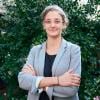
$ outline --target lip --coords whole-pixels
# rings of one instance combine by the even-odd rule
[[[58,30],[56,29],[52,29],[48,31],[53,31],[53,32]]]
[[[56,33],[58,31],[53,30],[48,32],[52,33]]]
[[[55,30],[49,30],[52,31],[57,31]]]

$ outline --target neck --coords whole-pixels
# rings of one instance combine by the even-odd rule
[[[52,54],[57,53],[57,52],[60,47],[62,37],[52,38],[48,37],[47,42],[46,49],[48,53]]]
[[[51,47],[55,46],[60,45],[61,41],[61,37],[57,37],[59,38],[48,38],[47,41],[47,45],[49,46],[53,46]]]

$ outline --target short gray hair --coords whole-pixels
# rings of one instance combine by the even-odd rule
[[[46,15],[49,11],[58,11],[58,12],[61,16],[63,20],[67,27],[69,24],[69,22],[68,15],[66,15],[62,8],[57,5],[49,5],[51,6],[47,6],[43,11],[41,14],[41,18],[43,21]]]

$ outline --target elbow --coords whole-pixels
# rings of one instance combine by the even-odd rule
[[[20,72],[18,76],[18,79],[19,87],[25,90],[29,90],[29,88],[24,76],[21,72]]]
[[[56,96],[57,96],[60,97],[58,96],[63,97],[71,97],[76,95],[78,91],[78,87],[58,87],[54,88],[55,97]]]
[[[24,86],[23,80],[20,78],[18,78],[19,87],[26,90]]]
[[[19,87],[25,90],[31,91],[33,93],[37,92],[36,91],[36,84],[35,86],[36,82],[36,76],[33,77],[31,74],[26,74],[22,72],[20,72],[18,76],[18,79]]]
[[[78,92],[78,87],[70,87],[68,90],[67,94],[64,95],[72,96],[76,95]],[[64,92],[65,90],[65,94],[67,90],[65,88]]]

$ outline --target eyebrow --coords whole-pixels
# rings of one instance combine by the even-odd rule
[[[56,20],[60,20],[62,19],[56,18],[54,19]],[[48,18],[48,19],[45,20],[52,20]]]

